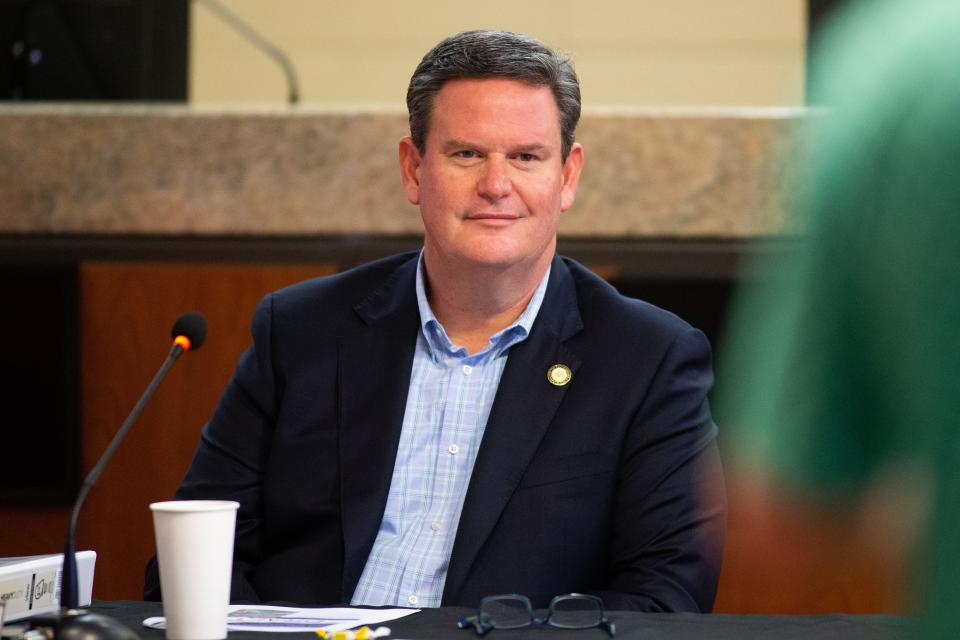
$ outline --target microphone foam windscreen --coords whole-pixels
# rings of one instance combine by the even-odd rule
[[[207,322],[204,316],[200,312],[192,311],[184,314],[179,317],[174,324],[172,330],[172,337],[185,336],[190,342],[190,351],[197,349],[203,344],[207,331]]]

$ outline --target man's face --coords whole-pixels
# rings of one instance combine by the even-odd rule
[[[565,163],[561,158],[561,138],[558,109],[550,88],[507,79],[463,79],[446,82],[435,97],[424,153],[420,154],[408,137],[400,143],[401,170],[408,201],[419,205],[425,228],[425,250],[428,263],[439,262],[449,265],[502,268],[544,266],[553,256],[560,213],[572,207],[583,159],[581,147],[575,144]]]

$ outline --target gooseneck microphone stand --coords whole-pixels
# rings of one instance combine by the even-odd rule
[[[138,640],[138,636],[125,626],[110,617],[79,610],[79,589],[76,556],[76,526],[80,512],[86,498],[97,482],[104,469],[176,360],[186,351],[199,348],[206,337],[206,320],[199,312],[191,312],[181,316],[174,324],[172,332],[174,342],[165,360],[109,444],[97,463],[84,480],[74,504],[70,520],[64,549],[60,611],[56,614],[34,618],[31,622],[31,627],[52,631],[52,635],[59,640]]]

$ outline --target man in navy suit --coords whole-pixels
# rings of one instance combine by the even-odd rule
[[[612,609],[707,612],[713,605],[722,554],[724,499],[712,422],[706,398],[712,383],[710,348],[704,336],[672,314],[623,296],[584,268],[555,254],[559,217],[573,205],[585,154],[573,138],[580,111],[579,85],[569,61],[528,36],[475,30],[447,38],[426,55],[411,79],[407,95],[411,134],[399,143],[399,159],[406,198],[420,208],[425,230],[423,251],[389,258],[333,276],[307,281],[265,297],[254,315],[252,347],[244,354],[204,434],[177,499],[221,498],[239,500],[232,596],[234,600],[415,606],[476,605],[484,595],[521,592],[542,608],[555,595],[574,591],[596,593]],[[147,597],[159,597],[155,569],[148,570]]]

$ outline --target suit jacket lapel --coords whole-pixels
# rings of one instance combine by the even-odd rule
[[[341,511],[344,546],[343,596],[346,602],[351,598],[377,534],[388,496],[402,424],[419,324],[419,315],[414,288],[417,261],[416,257],[399,267],[379,290],[358,305],[356,311],[366,326],[355,333],[339,339],[339,452]]]
[[[575,374],[581,359],[562,344],[582,328],[572,276],[560,258],[554,258],[546,294],[530,334],[525,341],[511,348],[486,427],[463,507],[444,589],[443,604],[455,601],[456,595],[465,583],[476,558],[525,472],[567,390],[566,386],[554,386],[548,382],[547,373],[550,366],[559,363],[567,365]]]

